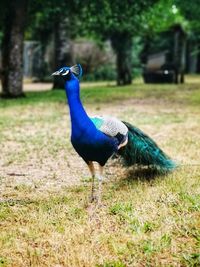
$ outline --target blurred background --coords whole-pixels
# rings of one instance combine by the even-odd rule
[[[0,192],[0,267],[67,267],[129,267],[133,266],[166,267],[200,267],[200,261],[200,96],[200,0],[20,0],[0,0]],[[167,176],[156,176],[154,171],[150,172],[145,168],[123,168],[117,158],[109,161],[105,168],[105,183],[103,187],[102,207],[90,206],[88,202],[91,189],[91,178],[85,163],[74,150],[70,141],[71,125],[62,78],[53,79],[52,73],[64,65],[71,66],[79,62],[84,70],[81,80],[81,99],[88,113],[92,116],[113,116],[136,126],[153,138],[163,150],[179,164],[178,169]]]
[[[109,80],[116,81],[116,85],[123,85],[130,84],[134,78],[141,77],[145,83],[184,83],[184,74],[200,74],[200,40],[199,17],[200,5],[199,0],[188,1],[182,0],[147,0],[127,1],[115,0],[111,1],[105,0],[99,1],[81,0],[65,1],[45,0],[41,1],[25,0],[8,1],[0,0],[0,41],[1,45],[0,54],[0,69],[2,85],[1,90],[3,97],[18,97],[24,95],[23,82],[52,82],[52,88],[63,88],[62,80],[53,80],[50,74],[64,65],[70,66],[78,62],[83,66],[84,73],[83,80],[88,81]]]

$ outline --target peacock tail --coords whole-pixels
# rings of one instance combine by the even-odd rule
[[[122,157],[126,166],[130,166],[136,164],[150,167],[155,168],[160,172],[164,172],[163,173],[171,171],[176,168],[176,163],[167,156],[158,146],[153,140],[139,129],[136,127],[126,122],[122,122],[127,126],[128,130],[128,143],[125,147],[121,148],[118,152]]]

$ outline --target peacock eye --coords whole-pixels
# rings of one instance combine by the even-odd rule
[[[61,74],[64,76],[68,74],[69,72],[69,70],[63,70],[65,71]]]

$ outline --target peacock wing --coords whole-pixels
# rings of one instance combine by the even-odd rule
[[[128,133],[128,129],[126,125],[122,122],[116,118],[107,116],[96,116],[90,118],[96,127],[98,129],[104,133],[105,134],[111,137],[115,137],[119,140],[119,144],[123,143],[127,138]]]

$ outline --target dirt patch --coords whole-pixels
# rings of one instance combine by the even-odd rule
[[[74,151],[70,143],[70,123],[68,109],[62,104],[52,104],[48,106],[45,103],[43,106],[35,107],[28,107],[22,111],[19,107],[13,108],[13,112],[18,119],[13,122],[12,128],[9,126],[3,128],[2,135],[0,162],[1,167],[0,171],[1,183],[0,189],[2,193],[6,191],[10,191],[20,185],[24,185],[34,188],[41,193],[45,190],[52,191],[59,191],[60,188],[83,183],[84,179],[89,177],[89,172],[86,165],[80,157]],[[196,164],[199,157],[200,159],[199,150],[195,149],[200,136],[198,129],[199,127],[199,113],[187,108],[183,110],[181,106],[168,103],[158,102],[155,100],[136,100],[133,99],[113,104],[99,104],[87,105],[86,108],[90,115],[111,115],[130,122],[139,127],[155,139],[162,148],[173,158],[180,162]],[[110,160],[106,166],[105,171],[105,177],[108,179],[117,179],[118,176],[125,171],[121,167]],[[1,115],[13,116],[9,109]]]

